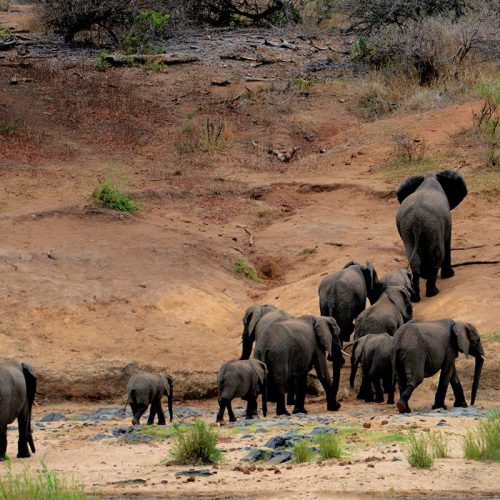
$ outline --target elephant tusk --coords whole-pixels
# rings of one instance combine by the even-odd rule
[[[346,356],[349,357],[350,356],[346,351],[342,350],[341,349],[341,353]]]
[[[481,359],[484,361],[486,359],[484,355],[480,355]]]

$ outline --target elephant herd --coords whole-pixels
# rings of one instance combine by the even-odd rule
[[[420,301],[419,278],[426,279],[426,296],[431,297],[438,293],[436,282],[439,268],[443,279],[454,275],[451,263],[451,212],[468,193],[462,175],[454,171],[446,171],[413,176],[405,180],[396,191],[400,206],[396,216],[397,227],[404,244],[410,269],[396,269],[379,279],[372,263],[349,262],[341,269],[328,275],[320,282],[318,291],[320,315],[305,315],[297,317],[272,305],[252,305],[244,313],[241,358],[223,364],[218,373],[219,409],[216,420],[222,423],[226,408],[231,422],[236,420],[231,405],[232,398],[240,397],[247,401],[246,418],[257,415],[257,397],[262,396],[262,413],[266,417],[268,401],[276,402],[276,415],[290,415],[286,405],[293,406],[293,413],[307,413],[304,405],[308,373],[314,367],[326,395],[327,410],[337,411],[340,407],[337,396],[346,349],[351,348],[350,386],[354,386],[358,365],[362,367],[362,379],[357,398],[382,403],[386,392],[388,404],[394,404],[395,383],[399,386],[398,410],[403,413],[410,412],[408,402],[414,389],[425,379],[441,371],[433,408],[445,408],[446,389],[451,384],[455,399],[454,406],[467,407],[463,390],[455,368],[455,361],[459,352],[476,357],[470,404],[475,402],[484,359],[484,352],[477,329],[472,324],[446,319],[427,321],[413,320],[412,302]],[[30,364],[11,361],[0,362],[0,460],[5,459],[7,446],[7,425],[17,418],[19,431],[18,458],[27,457],[35,450],[31,427],[31,413],[36,391],[37,376]],[[159,424],[166,424],[160,398],[167,395],[169,416],[172,421],[173,379],[167,374],[140,373],[130,378],[127,388],[128,399],[133,415],[132,424],[139,424],[143,414],[150,407],[147,423],[152,424],[157,415]],[[328,368],[328,361],[332,362],[332,377]],[[371,305],[366,308],[367,298]]]

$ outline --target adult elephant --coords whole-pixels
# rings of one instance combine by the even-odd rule
[[[420,299],[419,277],[426,279],[426,297],[435,296],[439,291],[436,285],[437,274],[441,267],[441,279],[451,278],[454,274],[451,263],[451,235],[452,225],[451,212],[463,199],[467,194],[467,189],[463,178],[458,172],[447,170],[437,173],[429,173],[410,177],[401,184],[397,191],[397,198],[401,205],[397,212],[396,219],[398,231],[404,243],[406,253],[413,276],[413,287],[412,300],[417,303]]]
[[[475,369],[471,392],[471,406],[475,402],[484,360],[484,352],[477,329],[471,324],[449,319],[432,321],[411,321],[400,327],[393,338],[392,360],[394,373],[398,382],[400,393],[400,397],[397,403],[398,410],[402,413],[410,412],[408,402],[414,390],[425,378],[430,377],[441,371],[433,409],[440,408],[446,409],[445,400],[448,385],[451,383],[455,398],[454,407],[467,407],[462,387],[456,371],[455,362],[459,352],[463,352],[467,358],[469,354],[475,357]]]
[[[304,406],[305,394],[308,374],[313,366],[327,396],[327,408],[334,411],[340,409],[340,404],[336,401],[342,357],[339,327],[333,318],[307,315],[298,318],[284,319],[271,323],[260,335],[255,344],[254,357],[266,364],[268,371],[268,388],[277,404],[276,411],[277,415],[289,415],[285,405],[285,400],[284,396],[290,387],[295,387],[296,392],[295,403],[293,413],[306,413]],[[327,367],[326,352],[330,355],[333,361],[334,369],[334,379],[332,385]]]
[[[364,266],[352,261],[345,265],[342,270],[327,275],[321,282],[318,288],[320,312],[322,316],[334,317],[340,329],[341,340],[347,343],[354,328],[353,321],[365,309],[367,297],[372,305],[379,298],[377,274],[372,263],[368,261]]]
[[[27,363],[20,363],[15,361],[0,362],[0,460],[4,460],[6,456],[7,444],[7,426],[17,418],[19,436],[17,458],[25,458],[31,456],[28,445],[35,454],[35,448],[32,435],[31,420],[32,407],[35,398],[37,377],[32,367]]]

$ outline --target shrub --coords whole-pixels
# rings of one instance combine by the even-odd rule
[[[320,448],[320,455],[322,459],[340,458],[342,454],[342,446],[340,438],[337,434],[332,433],[328,433],[317,436],[317,441]]]
[[[207,117],[204,128],[202,130],[201,134],[201,138],[204,149],[208,151],[216,148],[221,145],[225,138],[224,133],[226,126],[224,122],[215,122],[208,117]]]
[[[109,58],[109,53],[105,50],[100,50],[95,64],[95,69],[99,71],[104,72],[111,67],[111,65],[107,60],[108,56]]]
[[[448,446],[445,435],[439,432],[433,432],[429,434],[429,442],[433,452],[434,458],[447,458],[449,455]]]
[[[96,188],[94,192],[94,197],[99,204],[105,207],[124,212],[134,212],[138,211],[138,207],[135,201],[130,197],[126,195],[108,180],[103,180]]]
[[[429,468],[432,466],[434,459],[432,454],[429,450],[429,444],[426,435],[417,435],[411,432],[406,447],[407,460],[412,467],[419,468]]]
[[[172,452],[174,463],[182,465],[201,465],[217,463],[220,461],[221,453],[216,447],[218,437],[217,432],[207,426],[203,421],[197,420],[194,425],[186,430],[182,431],[177,427],[175,427],[174,448]]]
[[[395,155],[404,158],[407,162],[419,161],[423,159],[426,149],[426,144],[424,140],[413,137],[404,132],[397,132],[392,137],[392,141],[394,145]]]
[[[500,412],[494,411],[489,415],[487,419],[481,421],[477,429],[467,432],[463,440],[463,449],[465,458],[476,460],[490,460],[500,462]]]
[[[299,92],[305,95],[309,95],[312,84],[312,81],[302,78],[297,78],[291,81],[294,87],[296,87]]]
[[[245,261],[239,259],[234,262],[234,267],[236,275],[240,277],[244,277],[249,279],[253,281],[259,282],[261,281],[255,270],[250,267]]]
[[[170,16],[159,11],[152,11],[142,10],[131,20],[126,22],[127,32],[122,35],[121,40],[121,46],[125,52],[129,54],[144,53],[151,53],[153,49],[150,44],[153,39],[160,37],[164,34],[164,30],[170,18]]]
[[[0,125],[0,135],[7,136],[11,136],[15,134],[20,130],[21,126],[21,122],[19,120],[12,122],[8,122]]]
[[[314,453],[307,442],[307,441],[301,439],[292,449],[292,455],[294,463],[302,463],[311,461],[313,457]]]

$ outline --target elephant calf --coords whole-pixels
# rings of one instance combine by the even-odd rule
[[[472,324],[445,319],[434,321],[411,321],[400,327],[394,336],[392,354],[393,369],[399,385],[400,397],[397,403],[398,410],[402,413],[410,413],[408,402],[413,391],[425,378],[430,377],[440,371],[440,376],[433,409],[440,408],[446,409],[445,400],[447,389],[450,382],[455,396],[454,407],[467,407],[462,387],[455,368],[455,361],[459,352],[465,353],[466,358],[469,354],[475,357],[475,369],[471,392],[471,405],[474,404],[479,384],[484,358],[484,352],[480,339],[479,333]]]
[[[412,274],[410,270],[406,268],[400,268],[392,271],[380,278],[378,285],[378,292],[379,296],[391,286],[400,286],[405,288],[411,293],[413,292],[412,283]]]
[[[14,361],[0,362],[0,461],[5,459],[7,447],[7,426],[17,418],[19,436],[17,458],[31,457],[28,444],[34,454],[36,452],[32,436],[31,420],[32,406],[35,398],[37,377],[32,367],[26,363],[21,363]]]
[[[219,397],[219,410],[216,419],[218,423],[223,421],[225,409],[227,408],[230,421],[232,422],[236,421],[231,405],[231,401],[238,396],[247,401],[246,418],[252,419],[257,410],[257,396],[262,393],[262,412],[265,417],[267,414],[267,368],[264,363],[256,359],[249,360],[232,360],[222,365],[218,372],[217,381]]]
[[[165,425],[165,416],[161,404],[161,399],[163,395],[167,395],[170,422],[173,418],[172,404],[173,398],[173,380],[171,376],[165,373],[160,374],[148,373],[140,373],[131,377],[128,383],[127,389],[128,395],[128,402],[131,407],[133,415],[132,424],[138,425],[142,416],[150,404],[151,406],[147,424],[151,426],[154,422],[155,415],[158,415],[158,425]]]
[[[398,328],[412,318],[413,310],[410,298],[410,293],[405,287],[397,287],[391,286],[382,294],[375,304],[364,311],[358,316],[355,323],[354,336],[356,340],[368,334],[377,334],[385,332],[393,336]]]
[[[383,392],[388,394],[387,404],[394,404],[393,376],[391,356],[393,339],[390,335],[386,333],[381,334],[369,334],[360,338],[354,342],[352,348],[351,365],[350,386],[353,388],[358,365],[361,363],[363,374],[361,386],[357,397],[368,402],[374,401],[373,396],[372,383],[375,389],[375,402],[384,402]],[[381,380],[383,385],[384,391],[382,391]]]

